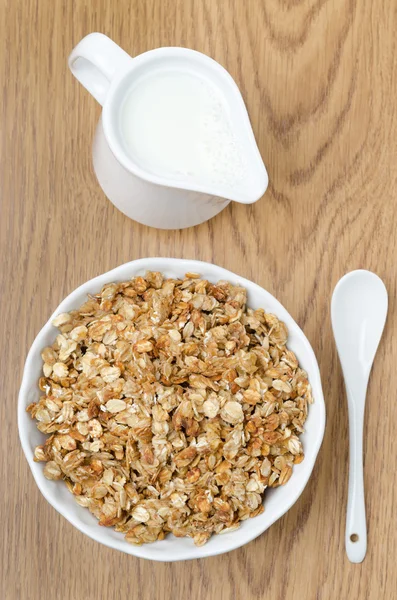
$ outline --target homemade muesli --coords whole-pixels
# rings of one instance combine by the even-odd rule
[[[39,381],[42,398],[27,407],[41,432],[48,435],[46,442],[35,449],[35,461],[45,461],[44,475],[51,480],[63,479],[78,503],[92,512],[103,526],[110,526],[123,533],[128,543],[139,544],[161,540],[170,531],[177,537],[190,536],[196,545],[203,545],[213,533],[224,533],[238,528],[241,521],[263,512],[262,496],[266,488],[285,484],[291,477],[293,466],[304,458],[300,436],[312,400],[311,387],[293,352],[287,349],[287,328],[275,315],[246,307],[246,289],[225,281],[213,284],[190,272],[184,280],[166,279],[159,272],[148,272],[145,277],[136,277],[129,281],[105,285],[100,293],[88,299],[79,309],[57,316],[53,322],[60,332],[53,345],[42,350],[43,374]]]

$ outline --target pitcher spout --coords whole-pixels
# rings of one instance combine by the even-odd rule
[[[262,164],[256,166],[255,172],[250,173],[243,185],[237,186],[230,194],[226,188],[224,191],[223,197],[227,198],[241,204],[252,204],[259,200],[266,192],[268,185],[268,175],[264,164],[263,163],[261,158],[259,157]]]

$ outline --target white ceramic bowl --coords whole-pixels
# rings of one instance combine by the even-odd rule
[[[267,529],[297,501],[309,479],[323,438],[325,425],[325,407],[318,365],[313,351],[306,337],[283,306],[269,293],[257,285],[233,273],[212,264],[190,260],[162,258],[146,258],[124,264],[81,285],[62,302],[34,340],[26,360],[18,403],[18,418],[19,434],[24,452],[39,489],[50,504],[72,524],[91,538],[105,545],[139,557],[160,561],[176,561],[217,555],[237,548],[253,540]],[[39,398],[38,380],[42,369],[41,349],[53,343],[58,330],[50,324],[55,315],[75,309],[84,302],[88,293],[95,294],[108,282],[127,280],[133,276],[145,274],[146,270],[160,271],[168,277],[183,277],[186,272],[198,272],[203,277],[214,283],[221,279],[240,284],[248,290],[248,305],[253,308],[263,307],[286,323],[289,331],[288,347],[296,353],[301,366],[307,371],[312,388],[315,401],[310,407],[305,432],[302,436],[305,458],[301,464],[295,466],[292,477],[286,485],[265,492],[265,511],[261,515],[243,522],[240,528],[227,534],[215,535],[202,547],[196,547],[190,538],[176,538],[170,534],[165,540],[138,547],[128,544],[123,535],[111,529],[98,526],[97,520],[88,510],[77,505],[73,497],[62,482],[48,481],[43,474],[43,464],[33,462],[34,446],[43,443],[45,436],[37,430],[35,422],[25,410],[27,405]]]

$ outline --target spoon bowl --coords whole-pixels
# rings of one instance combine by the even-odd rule
[[[376,274],[365,270],[356,270],[344,276],[338,283],[334,291],[331,308],[333,329],[340,359],[345,377],[351,373],[360,374],[360,378],[353,378],[352,386],[366,386],[374,359],[382,334],[386,318],[388,303],[387,291],[383,282]]]

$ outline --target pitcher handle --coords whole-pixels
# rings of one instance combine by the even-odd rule
[[[85,37],[78,43],[69,56],[68,63],[70,70],[77,79],[94,97],[102,106],[104,104],[110,84],[116,74],[127,69],[132,61],[132,57],[121,48],[106,35],[99,33],[91,33]]]

